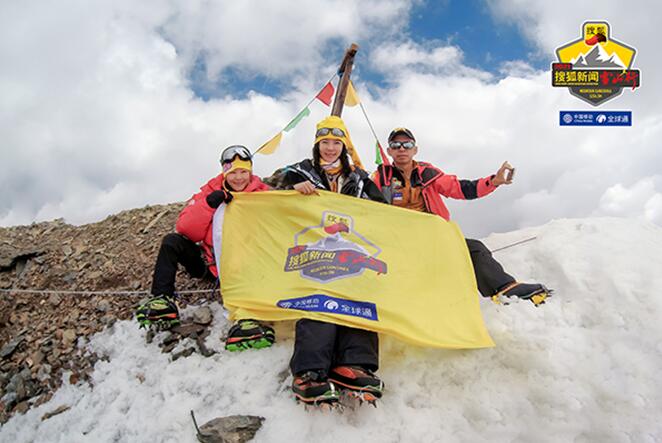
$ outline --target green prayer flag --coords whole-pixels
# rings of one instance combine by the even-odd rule
[[[378,140],[375,143],[375,163],[376,165],[380,165],[384,163],[383,161],[381,147]]]
[[[284,132],[288,132],[292,129],[297,126],[300,121],[304,118],[310,115],[310,111],[308,107],[306,107],[284,128]]]

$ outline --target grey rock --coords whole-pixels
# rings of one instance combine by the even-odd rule
[[[152,329],[148,330],[145,336],[145,339],[147,344],[151,344],[153,341],[155,334],[155,333]]]
[[[13,353],[22,342],[23,341],[23,337],[22,336],[18,336],[6,344],[0,351],[0,358],[4,359],[12,355]]]
[[[205,357],[210,357],[216,353],[215,351],[211,350],[206,346],[205,341],[207,334],[203,335],[196,338],[196,343],[201,354]]]
[[[110,310],[111,306],[110,302],[107,300],[101,300],[97,305],[96,309],[101,312],[106,312]]]
[[[171,329],[171,332],[178,334],[184,337],[191,337],[198,336],[205,331],[205,326],[193,323],[183,323],[180,325],[176,326]]]
[[[30,365],[28,366],[35,366],[41,364],[44,359],[44,354],[40,351],[36,351],[30,355],[28,364]]]
[[[61,296],[57,294],[53,294],[49,296],[48,303],[52,306],[58,306],[61,302]]]
[[[28,403],[25,401],[23,401],[16,405],[14,412],[15,411],[16,413],[25,414],[25,411],[26,413],[29,407]]]
[[[40,394],[42,390],[41,389],[40,385],[35,381],[31,379],[27,380],[26,380],[24,385],[25,387],[25,395],[24,399],[30,399]]]
[[[9,392],[3,396],[1,400],[5,405],[5,411],[7,412],[11,411],[16,404],[17,402],[17,396],[16,392]]]
[[[208,325],[212,322],[213,316],[211,309],[207,306],[203,306],[195,310],[192,315],[192,321],[197,324],[204,325]]]
[[[177,346],[177,342],[172,342],[174,343],[171,343],[162,347],[161,352],[164,353],[169,353]]]
[[[39,348],[43,354],[48,354],[52,351],[53,347],[53,340],[49,338],[48,340],[43,341]]]
[[[19,258],[16,262],[16,275],[18,279],[22,279],[22,278],[28,271],[30,269],[31,263],[28,259],[24,258]]]
[[[187,357],[191,355],[195,352],[195,348],[191,347],[189,347],[172,355],[172,361],[175,361],[182,357]]]
[[[9,382],[5,387],[5,392],[8,394],[15,394],[14,398],[17,403],[28,397],[27,396],[29,391],[30,391],[29,386],[25,386],[27,381],[31,380],[31,373],[30,369],[26,368],[20,372],[13,375]]]
[[[263,417],[255,416],[235,415],[231,416],[216,418],[206,423],[200,427],[200,431],[197,436],[199,441],[205,443],[243,443],[252,440],[265,419]]]
[[[10,270],[20,261],[26,262],[30,259],[39,255],[43,254],[43,251],[37,250],[20,250],[8,245],[0,245],[0,271],[6,271]]]
[[[163,339],[161,343],[161,346],[167,346],[171,344],[176,343],[180,340],[179,336],[170,332],[168,332]]]
[[[62,340],[65,345],[69,345],[73,344],[76,339],[76,331],[73,329],[66,329],[62,334]]]
[[[66,284],[70,284],[74,282],[76,278],[76,273],[74,272],[69,272],[63,276],[63,280]]]
[[[51,378],[51,372],[52,368],[51,365],[47,364],[42,364],[38,371],[36,375],[37,379],[41,382],[45,382]]]
[[[72,323],[76,323],[79,319],[80,312],[78,309],[74,309],[69,312],[65,319],[65,322]]]

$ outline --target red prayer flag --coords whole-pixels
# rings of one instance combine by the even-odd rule
[[[384,164],[386,165],[390,165],[390,162],[387,156],[378,140],[376,140],[375,149],[376,147],[376,154],[375,163],[378,165]]]
[[[329,81],[322,90],[317,94],[316,98],[320,100],[323,103],[328,106],[330,106],[334,92],[335,92],[333,85]]]

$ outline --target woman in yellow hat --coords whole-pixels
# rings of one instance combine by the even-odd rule
[[[373,200],[385,203],[384,197],[365,171],[355,150],[344,122],[338,116],[330,116],[318,123],[312,159],[307,159],[284,168],[284,184],[286,188],[294,189],[306,195],[315,194],[320,189]]]
[[[351,395],[372,403],[381,397],[384,384],[374,373],[378,367],[378,337],[375,332],[307,319],[297,321],[294,352],[290,364],[294,378],[292,389],[296,398],[308,404],[335,403],[339,398],[338,389],[344,389]],[[363,169],[344,122],[338,117],[331,116],[318,123],[312,158],[284,168],[284,184],[286,188],[294,189],[305,195],[317,194],[319,189],[377,201],[385,202],[382,194]]]

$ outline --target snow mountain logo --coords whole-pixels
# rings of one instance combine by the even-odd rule
[[[558,62],[552,63],[552,87],[567,87],[572,95],[594,106],[598,106],[620,95],[624,87],[634,89],[640,86],[640,71],[632,69],[636,49],[616,40],[611,37],[610,25],[605,21],[587,21],[582,26],[582,37],[555,49]]]
[[[366,269],[382,274],[387,274],[387,267],[386,263],[376,258],[382,250],[353,229],[353,219],[347,215],[326,211],[322,215],[322,220],[320,225],[308,227],[296,234],[294,240],[295,246],[289,248],[284,270],[286,272],[299,271],[301,277],[322,283],[360,275]],[[332,302],[327,308],[332,311],[334,307]]]
[[[596,45],[586,54],[581,53],[577,58],[572,60],[573,67],[584,68],[604,68],[627,69],[616,53],[608,54],[600,44]]]

